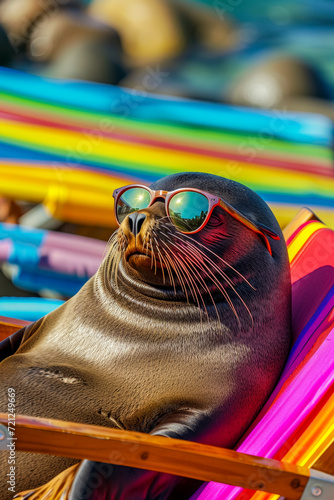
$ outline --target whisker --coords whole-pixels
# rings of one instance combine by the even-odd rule
[[[155,250],[153,245],[153,241],[151,237],[151,263],[152,261],[152,257],[153,255],[154,271],[155,276],[157,273],[157,262],[155,254]],[[151,268],[152,270],[152,265]]]
[[[200,274],[197,273],[197,278],[201,281],[202,285],[206,290],[210,298],[215,310],[218,321],[219,322],[220,322],[220,318],[218,310],[216,306],[216,304],[212,295],[205,281]],[[191,262],[187,261],[187,264],[196,272],[197,270],[194,263],[190,261]],[[199,264],[201,269],[203,270],[202,266]]]
[[[104,260],[111,247],[112,243],[113,245],[113,240],[115,240],[116,239],[118,234],[117,229],[110,237],[107,242],[102,257],[102,261]]]
[[[149,239],[151,250],[151,270],[153,269],[154,257],[153,258],[154,254],[152,246],[152,239],[150,235]]]
[[[181,289],[184,293],[186,297],[187,302],[189,305],[189,298],[186,286],[185,285],[183,277],[185,277],[185,276],[182,270],[178,264],[178,259],[172,260],[168,252],[165,251],[165,255],[168,260],[170,260],[171,264],[172,267],[180,283],[181,287]]]
[[[235,288],[233,282],[226,274],[223,270],[221,270],[211,258],[199,248],[196,245],[198,242],[190,238],[190,241],[186,240],[186,242],[183,238],[168,231],[168,233],[182,243],[180,250],[183,252],[187,252],[191,259],[197,256],[197,262],[202,264],[202,270],[211,280],[217,287],[226,299],[230,306],[240,325],[240,320],[234,305],[226,290],[221,285],[216,276],[209,267],[210,265],[218,273],[237,296],[245,308],[250,318],[253,326],[254,322],[252,314],[244,300]],[[249,283],[247,279],[232,266],[227,263],[226,264],[236,272],[255,290],[255,288]],[[175,247],[175,239],[173,243],[169,238],[169,240]],[[203,245],[199,244],[207,250],[209,250]],[[219,259],[225,263],[224,259]],[[210,251],[215,255],[215,252]]]
[[[190,240],[192,244],[201,246],[202,247],[207,251],[211,253],[225,265],[229,267],[231,269],[237,274],[254,290],[256,290],[256,288],[237,270],[231,265],[223,259],[217,254],[211,250],[211,249],[190,237],[186,234],[182,233],[178,233],[183,236],[182,237],[182,238],[177,234],[171,233],[175,238],[182,240],[183,237],[188,239]]]
[[[181,275],[182,274],[184,274],[178,265],[177,260],[172,260],[170,256],[170,251],[168,250],[167,252],[163,249],[160,250],[165,253],[164,254],[164,255],[167,260],[168,267],[169,269],[173,269],[179,281],[181,286],[181,290],[185,293],[187,302],[189,305],[189,299],[186,287],[183,279]],[[174,291],[175,295],[176,293],[175,281],[173,277],[173,283]],[[166,245],[162,241],[162,244]]]
[[[167,269],[166,261],[165,263],[165,261],[159,248],[159,247],[158,243],[156,247],[158,254],[159,258],[161,263],[165,265]],[[163,277],[163,284],[167,283],[166,282],[165,273],[163,265],[161,265],[161,269]]]
[[[241,326],[240,318],[230,297],[225,289],[221,285],[214,274],[206,264],[203,260],[199,259],[194,253],[190,253],[191,258],[196,260],[199,267],[206,276],[210,278],[215,285],[225,298],[234,314],[238,322],[239,326]],[[219,320],[220,320],[215,304],[214,300],[204,280],[204,282],[207,290],[213,303]],[[189,256],[189,253],[186,249],[186,252]]]
[[[245,302],[241,296],[237,291],[234,286],[233,282],[231,280],[214,262],[214,261],[206,256],[204,252],[203,252],[199,249],[195,248],[194,246],[190,244],[190,247],[192,247],[193,252],[200,252],[210,264],[222,277],[238,297],[243,305],[247,311],[251,319],[253,326],[254,322],[253,317],[248,307]],[[212,276],[216,277],[208,267],[206,262],[204,260],[203,264],[205,265]],[[216,281],[217,286],[219,282]]]
[[[171,268],[168,262],[164,261],[165,262],[167,271],[169,276],[170,282],[171,282],[174,289],[174,293],[176,294],[176,290],[175,281],[172,273]],[[157,244],[159,248],[159,245],[156,238],[156,233],[153,228],[152,233],[154,238],[157,243]]]
[[[155,236],[155,233],[153,229],[152,231],[154,240],[156,244],[156,250],[157,250],[160,261],[166,265],[166,264],[162,256],[159,246],[159,244]],[[164,269],[162,264],[161,269],[163,277],[163,284],[167,283],[166,282],[165,274]],[[167,266],[166,267],[167,269]]]
[[[184,261],[180,260],[175,252],[173,252],[172,248],[176,244],[168,236],[165,230],[165,225],[158,229],[162,232],[167,241],[171,244],[170,248],[166,243],[162,241],[162,244],[166,247],[167,251],[165,249],[165,256],[169,259],[174,270],[179,279],[181,286],[181,288],[186,295],[187,303],[189,303],[189,297],[187,289],[185,282],[187,282],[189,286],[192,298],[197,304],[199,310],[201,311],[196,291],[193,284],[193,280],[191,279],[189,271],[185,265]],[[174,260],[170,259],[170,254],[173,254]],[[169,234],[172,234],[169,230]]]
[[[107,250],[104,254],[104,259],[106,262],[104,266],[104,271],[103,276],[104,282],[110,286],[113,280],[116,288],[118,285],[118,268],[122,253],[125,249],[127,244],[127,239],[124,233],[120,227],[111,237],[108,242]]]
[[[202,303],[205,310],[205,314],[208,316],[205,303],[203,298],[197,286],[196,282],[192,277],[184,262],[179,260],[177,256],[169,247],[168,251],[174,255],[175,259],[177,259],[182,268],[185,273],[185,276],[190,284],[194,292],[193,297],[196,302],[199,309],[201,309],[199,300],[198,299],[198,295],[201,299]]]

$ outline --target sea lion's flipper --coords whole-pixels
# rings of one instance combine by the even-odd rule
[[[107,500],[128,500],[132,499],[141,500],[179,500],[188,499],[200,486],[202,482],[176,476],[139,469],[84,460],[80,466],[69,495],[69,500],[98,500],[102,499]]]
[[[0,362],[1,362],[8,357],[16,353],[16,352],[22,344],[24,342],[30,338],[31,336],[37,329],[40,326],[42,319],[41,319],[33,323],[20,329],[4,340],[0,342]]]
[[[168,437],[170,438],[181,439],[192,441],[198,441],[200,436],[204,433],[206,429],[212,425],[212,420],[206,411],[198,410],[191,408],[182,408],[178,410],[167,414],[160,418],[156,425],[150,434]]]
[[[24,327],[2,341],[0,343],[0,362],[7,358],[15,353],[21,344],[26,328],[27,327]]]
[[[179,500],[188,499],[196,490],[201,485],[200,481],[139,469],[84,460],[80,466],[72,487],[69,500],[98,500],[102,498],[106,500],[127,500],[131,499],[142,500]],[[198,428],[205,419],[205,425],[207,418],[206,412],[190,409],[183,409],[169,414],[162,418],[150,434],[183,439],[195,439],[196,433],[198,438]]]

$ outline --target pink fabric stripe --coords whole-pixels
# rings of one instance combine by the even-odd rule
[[[74,253],[81,253],[88,256],[89,255],[94,256],[101,259],[106,248],[107,244],[106,242],[97,240],[92,238],[62,233],[50,232],[47,235],[42,247],[43,252],[51,251],[54,249],[61,249],[70,251]]]
[[[102,256],[91,255],[80,252],[73,251],[73,252],[66,249],[52,248],[54,249],[43,248],[40,252],[40,257],[39,268],[54,271],[58,273],[63,273],[81,278],[90,278],[97,272],[102,260]]]

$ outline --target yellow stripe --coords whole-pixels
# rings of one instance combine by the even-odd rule
[[[288,252],[290,263],[291,263],[301,249],[309,238],[317,231],[326,227],[325,225],[319,222],[312,222],[306,226],[302,229],[288,246]]]
[[[39,168],[25,168],[13,166],[7,167],[0,164],[0,175],[1,181],[0,194],[10,197],[44,204],[52,216],[61,220],[84,224],[93,224],[98,226],[115,227],[112,192],[121,185],[128,183],[128,181],[95,173],[73,170],[63,170]]]
[[[43,202],[49,191],[51,185],[53,186],[62,185],[76,193],[79,189],[89,191],[91,193],[85,193],[86,204],[94,209],[95,203],[101,206],[102,200],[108,200],[107,207],[112,201],[112,196],[113,190],[121,186],[130,183],[128,179],[102,173],[82,170],[72,169],[61,163],[55,164],[54,168],[46,167],[42,166],[38,167],[32,165],[28,168],[21,165],[3,161],[0,164],[0,176],[1,180],[0,189],[0,194],[10,197],[39,203]],[[295,216],[299,208],[296,205],[269,203],[279,223],[283,227]],[[330,210],[323,207],[312,207],[321,219],[325,221],[330,226],[334,227],[334,210]],[[98,226],[102,224],[98,219],[98,214],[95,215],[91,214],[90,216]],[[84,214],[81,220],[85,223]],[[103,221],[107,218],[103,216]],[[93,203],[93,199],[97,200]],[[60,214],[58,211],[58,219]]]
[[[112,195],[114,189],[129,181],[122,177],[112,176],[101,173],[68,168],[61,164],[53,168],[32,166],[24,167],[2,162],[0,165],[0,175],[1,181],[0,188],[0,192],[5,195],[7,191],[19,198],[22,192],[26,194],[28,200],[32,198],[38,200],[46,194],[50,184],[61,184],[75,190],[79,188],[102,191]]]
[[[331,197],[334,191],[334,179],[326,179],[320,178],[313,174],[300,173],[293,171],[286,171],[271,167],[269,175],[267,166],[258,165],[240,161],[225,160],[197,154],[170,150],[158,147],[134,144],[113,140],[109,138],[96,137],[93,133],[81,133],[49,127],[48,128],[16,123],[2,119],[0,123],[0,133],[2,137],[9,139],[16,143],[24,143],[31,147],[41,147],[50,151],[57,151],[69,158],[88,159],[93,156],[95,160],[106,161],[113,161],[130,169],[137,168],[139,172],[144,168],[150,171],[154,168],[160,167],[169,172],[180,171],[203,171],[203,167],[208,172],[219,175],[232,178],[250,187],[259,189],[264,188],[268,191],[276,192],[281,190],[286,193],[295,191],[297,184],[299,191],[304,193],[313,192],[316,186],[317,191]]]

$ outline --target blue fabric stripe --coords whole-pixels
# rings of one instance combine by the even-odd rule
[[[64,303],[62,300],[41,298],[1,297],[0,300],[0,315],[10,317],[14,317],[17,319],[29,321],[36,321],[50,312],[51,312]]]
[[[1,90],[41,101],[45,101],[67,107],[72,107],[105,114],[109,116],[113,113],[125,119],[129,117],[146,121],[177,123],[223,130],[230,130],[243,133],[247,131],[256,133],[265,132],[277,137],[296,142],[318,144],[330,146],[332,138],[332,128],[331,121],[326,117],[314,114],[296,113],[256,110],[213,103],[180,99],[153,96],[146,93],[139,96],[132,90],[109,85],[99,84],[88,82],[64,81],[47,79],[6,68],[0,68],[0,86]],[[154,77],[147,74],[148,79]]]
[[[15,243],[30,243],[31,245],[40,246],[42,245],[48,233],[48,231],[40,229],[35,229],[28,227],[21,226],[13,224],[4,223],[0,223],[0,240],[3,239],[9,238]]]

